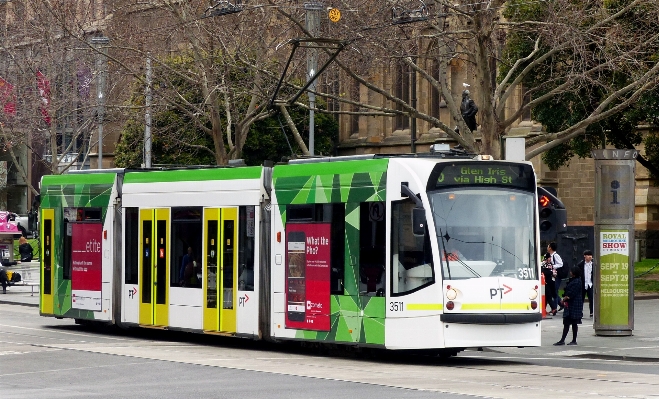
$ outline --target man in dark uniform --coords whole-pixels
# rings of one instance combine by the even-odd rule
[[[595,263],[593,262],[593,258],[592,251],[587,250],[583,252],[584,260],[577,265],[581,272],[583,287],[582,297],[585,301],[586,294],[588,296],[590,316],[592,319],[593,315],[593,305],[594,301],[593,292],[593,271],[595,267]]]

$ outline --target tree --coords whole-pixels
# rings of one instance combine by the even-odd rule
[[[343,104],[315,111],[424,121],[440,129],[469,150],[501,157],[501,140],[524,112],[559,99],[576,98],[586,90],[590,104],[578,118],[529,140],[528,159],[586,133],[588,128],[624,111],[655,86],[659,67],[651,55],[656,53],[656,22],[659,4],[650,0],[591,1],[557,0],[533,3],[523,0],[495,0],[429,1],[427,7],[417,0],[343,0],[340,5],[344,16],[338,23],[329,23],[323,13],[319,36],[341,40],[345,48],[320,77],[316,94],[328,104]],[[307,11],[301,4],[284,0],[266,0],[265,5],[246,3],[229,11],[229,2],[150,0],[137,3],[116,2],[105,33],[113,39],[109,58],[112,67],[117,123],[123,123],[124,90],[135,80],[144,85],[144,60],[150,56],[165,71],[156,77],[158,107],[166,104],[187,115],[188,120],[212,140],[215,163],[224,165],[230,158],[240,158],[253,124],[274,114],[282,103],[290,104],[283,95],[275,96],[275,89],[287,62],[291,46],[284,45],[291,39],[309,38],[317,34],[308,30],[303,20]],[[409,91],[411,78],[437,91],[450,114],[450,121],[442,120],[417,103]],[[282,81],[282,89],[298,91],[304,82],[310,45],[302,44]],[[469,83],[479,111],[480,128],[474,133],[466,127],[460,112],[461,83]],[[59,12],[55,22],[65,35],[87,44],[89,32],[82,23],[68,25],[66,12]],[[199,102],[188,101],[169,79],[185,79],[201,91]],[[184,70],[167,69],[165,53],[184,53],[189,66]],[[329,59],[334,50],[320,45],[319,66]],[[524,91],[531,101],[516,103],[510,100]],[[53,10],[68,2],[50,0],[43,2]],[[360,88],[361,95],[347,95],[352,81]],[[516,40],[521,44],[512,52],[509,45]],[[300,99],[295,105],[302,108],[310,107]],[[337,87],[331,79],[338,79],[343,83]],[[630,23],[639,28],[627,29]]]
[[[580,123],[583,134],[552,141],[539,148],[550,148],[542,157],[552,170],[567,163],[575,155],[582,157],[589,156],[592,149],[608,144],[621,148],[631,148],[643,142],[643,136],[635,129],[642,123],[657,121],[658,111],[656,104],[659,92],[651,87],[656,84],[656,76],[648,78],[647,89],[637,90],[632,88],[639,74],[651,70],[659,55],[659,45],[656,39],[659,29],[639,15],[645,8],[641,2],[637,8],[624,9],[633,2],[604,2],[604,9],[608,14],[618,12],[620,16],[598,31],[608,34],[606,38],[595,38],[596,42],[566,48],[535,65],[535,73],[526,75],[522,80],[524,86],[532,87],[538,98],[553,92],[552,98],[533,106],[533,119],[543,124],[548,135],[557,135]],[[552,9],[543,3],[521,4],[517,7],[510,7],[505,14],[511,21],[544,21]],[[521,54],[528,53],[535,42],[525,30],[511,32],[506,45],[504,58],[517,59]],[[575,64],[581,65],[580,72],[589,67],[594,70],[595,80],[585,73],[569,87],[564,87],[567,79],[553,71],[574,69]],[[641,155],[638,161],[657,175],[659,171],[656,165]],[[603,9],[582,1],[585,11],[589,13]],[[581,21],[581,25],[591,28],[599,19]],[[547,139],[547,134],[530,142],[534,144]],[[644,44],[643,39],[649,35],[655,39]],[[501,69],[502,76],[510,72],[510,68]],[[621,57],[631,56],[635,58],[621,61]],[[634,91],[629,95],[621,94],[625,90]],[[633,43],[627,41],[633,39],[641,40]],[[626,32],[620,38],[619,31]],[[640,76],[639,83],[645,80]],[[612,98],[621,95],[620,99]]]
[[[154,101],[158,101],[157,107],[175,107],[194,125],[194,130],[202,132],[211,139],[213,145],[211,149],[217,165],[226,164],[229,159],[240,158],[252,124],[268,117],[275,112],[267,106],[273,86],[277,83],[276,62],[272,57],[276,45],[281,39],[277,29],[269,29],[264,36],[262,26],[272,26],[270,19],[273,15],[262,10],[222,16],[220,20],[212,16],[208,1],[144,1],[140,5],[117,8],[110,31],[117,49],[114,53],[114,63],[122,73],[145,84],[141,67],[145,58],[150,56],[161,72],[154,75]],[[186,69],[176,69],[164,62],[163,54],[173,49],[185,59]],[[184,80],[201,95],[193,101],[176,90],[181,87],[176,80]],[[135,29],[133,18],[148,19],[150,24],[141,29]],[[179,144],[184,146],[191,144],[180,140]],[[146,49],[154,49],[151,55]]]
[[[587,111],[555,131],[548,131],[528,141],[527,160],[573,138],[584,135],[589,127],[621,112],[636,103],[643,94],[656,86],[659,66],[649,55],[657,53],[656,21],[659,14],[659,4],[650,0],[633,0],[598,2],[563,0],[547,2],[529,2],[525,0],[461,1],[434,1],[427,20],[407,25],[386,23],[394,3],[410,11],[407,15],[424,15],[418,1],[379,2],[354,0],[344,2],[342,8],[351,10],[338,24],[329,26],[326,33],[331,36],[355,39],[350,49],[340,55],[336,64],[345,75],[385,100],[385,105],[368,107],[369,114],[405,115],[424,120],[441,129],[469,150],[501,157],[501,140],[522,114],[543,104],[552,104],[571,96],[577,99],[584,90],[596,90],[598,95],[589,95]],[[415,107],[409,99],[397,95],[391,86],[374,78],[381,69],[391,69],[396,63],[403,64],[440,93],[461,136],[450,126]],[[474,88],[475,99],[480,109],[480,140],[465,126],[460,113],[458,87],[447,77],[452,64],[459,64],[469,71],[467,79]],[[302,31],[309,35],[301,21],[300,11],[278,8],[277,10]],[[523,89],[531,100],[516,106],[511,100]],[[439,63],[439,74],[434,74],[432,60]],[[517,40],[520,44],[511,52],[509,46]],[[638,29],[625,29],[632,21]],[[407,18],[416,22],[424,18]],[[335,99],[331,93],[325,93],[327,97]],[[279,2],[270,0],[272,6]]]
[[[198,85],[191,84],[188,79],[178,78],[179,74],[175,74],[167,80],[168,89],[179,94],[180,98],[166,102],[160,102],[154,109],[152,121],[152,155],[154,164],[175,165],[214,165],[213,140],[193,122],[188,114],[182,110],[186,104],[202,102],[202,94]],[[278,161],[287,156],[291,157],[303,151],[296,146],[281,117],[268,117],[252,124],[244,146],[243,155],[248,165],[261,165],[265,160]],[[141,167],[145,123],[142,113],[144,98],[140,85],[136,85],[129,103],[132,110],[130,118],[122,130],[121,139],[117,146],[115,162],[118,167]],[[330,153],[335,145],[338,127],[334,118],[327,115],[320,115],[316,122],[318,147],[320,152]],[[154,76],[160,76],[166,71],[186,71],[190,66],[191,58],[180,54],[163,61],[164,67],[155,67]],[[308,122],[305,114],[297,107],[292,107],[290,114],[296,129],[307,133],[303,139],[308,139]],[[208,127],[211,123],[205,115],[197,115],[196,120]],[[153,85],[156,92],[161,93],[160,89],[164,82],[156,78]],[[243,67],[234,72],[239,75],[245,73]],[[179,102],[184,104],[172,104]],[[227,111],[222,109],[223,114]]]
[[[8,21],[6,34],[2,38],[0,49],[4,62],[3,66],[5,87],[10,89],[4,99],[4,112],[0,114],[0,138],[20,176],[24,179],[32,193],[37,194],[37,184],[42,174],[58,174],[71,168],[85,164],[90,148],[90,137],[95,128],[94,107],[90,94],[93,65],[93,54],[90,48],[79,46],[77,40],[63,33],[68,29],[89,20],[90,15],[83,11],[72,13],[72,6],[64,2],[46,1],[40,2],[15,1],[2,6]],[[33,159],[31,164],[19,160],[25,157]],[[32,173],[32,179],[28,178],[30,168]]]

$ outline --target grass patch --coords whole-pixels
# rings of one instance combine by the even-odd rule
[[[634,264],[634,272],[635,276],[647,272],[658,264],[659,264],[659,259],[645,259],[641,261]],[[659,274],[659,266],[658,266],[649,273],[651,274]]]
[[[659,280],[653,280],[647,279],[639,278],[634,280],[634,292],[653,293],[659,293]]]
[[[659,293],[659,259],[645,259],[642,261],[634,263],[634,276],[639,276],[634,278],[634,292],[653,293]]]
[[[36,239],[32,239],[28,238],[27,241],[32,247],[33,249],[33,255],[35,259],[38,258],[39,248],[39,241]],[[14,247],[13,245],[14,253],[14,259],[17,261],[21,260],[20,259],[19,246],[20,244],[18,239],[14,240]]]

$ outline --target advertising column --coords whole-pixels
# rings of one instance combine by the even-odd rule
[[[633,260],[630,256],[634,250],[635,163],[638,153],[634,150],[595,150],[592,155],[595,160],[596,179],[595,186],[595,262],[597,266],[594,270],[595,302],[594,327],[596,335],[609,336],[625,336],[632,335],[634,323],[633,311],[634,309]]]

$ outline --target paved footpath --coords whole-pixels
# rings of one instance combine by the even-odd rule
[[[593,319],[587,317],[582,319],[583,324],[579,326],[577,341],[578,346],[553,346],[553,343],[560,339],[563,326],[561,312],[555,316],[548,316],[542,323],[542,347],[514,348],[487,348],[488,351],[526,357],[544,356],[585,357],[589,358],[612,359],[649,362],[659,362],[659,295],[647,296],[637,297],[634,306],[635,319],[633,332],[633,336],[613,337],[596,336],[593,327]],[[39,302],[39,295],[36,291],[33,297],[31,293],[31,287],[12,286],[7,288],[7,294],[0,294],[0,303],[37,307]],[[584,315],[588,315],[588,306],[586,302]],[[571,340],[571,330],[566,341]]]

